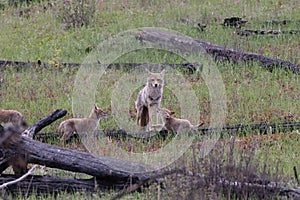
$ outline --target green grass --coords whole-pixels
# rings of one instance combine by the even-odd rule
[[[195,1],[120,1],[105,1],[95,14],[94,22],[89,26],[66,30],[62,30],[56,7],[43,9],[47,2],[29,4],[31,11],[29,18],[16,15],[16,11],[24,8],[7,8],[1,11],[0,48],[0,59],[5,60],[28,61],[35,61],[40,60],[54,66],[49,68],[32,67],[28,68],[7,67],[0,76],[3,80],[0,92],[0,108],[20,110],[31,125],[32,124],[60,107],[69,111],[65,119],[73,116],[72,109],[72,100],[74,85],[77,69],[64,68],[56,63],[63,62],[83,62],[88,54],[88,49],[93,48],[110,37],[123,31],[130,29],[142,27],[162,27],[174,30],[191,37],[241,50],[260,53],[266,56],[283,59],[300,64],[299,35],[257,36],[242,37],[237,35],[234,28],[224,27],[220,25],[225,17],[239,16],[249,21],[244,29],[271,29],[294,30],[299,27],[300,11],[297,0],[243,1],[210,1],[203,2]],[[253,63],[240,63],[236,64],[220,62],[216,64],[221,74],[226,90],[228,108],[225,121],[227,125],[256,123],[265,122],[274,123],[287,120],[294,121],[300,121],[300,90],[299,76],[276,68],[272,73]],[[299,139],[299,130],[291,133],[292,137],[280,137],[276,140],[269,139],[263,140],[261,145],[257,150],[255,159],[263,162],[256,167],[262,172],[264,161],[269,165],[277,163],[283,172],[278,175],[284,180],[293,180],[293,166],[300,166],[298,149]],[[111,106],[111,94],[117,82],[128,70],[108,69],[98,82],[94,101],[102,108],[109,110]],[[128,62],[139,63],[184,63],[183,59],[176,55],[166,52],[147,49],[132,52],[119,58],[116,63]],[[211,113],[210,107],[209,92],[201,75],[183,72],[182,75],[194,90],[199,104],[200,118],[206,122],[205,127],[209,125]],[[150,151],[167,143],[159,141],[152,141],[148,143],[130,140],[121,143],[123,149],[128,149],[133,145],[135,151]],[[176,94],[171,91],[166,83],[162,105],[175,111],[178,118],[182,115]],[[99,122],[102,129],[118,129],[116,120],[111,116]],[[130,96],[128,114],[130,119],[130,112],[134,112],[134,103],[139,87]],[[266,20],[292,20],[288,25],[266,25]],[[136,193],[129,197],[144,199],[148,197],[156,198],[156,193],[146,192],[140,194]],[[61,119],[43,130],[47,132],[55,132]],[[192,163],[191,152],[186,152],[187,166]],[[199,22],[208,26],[203,32],[196,27]],[[60,171],[53,170],[53,174],[68,175]],[[80,197],[66,195],[70,199],[80,199]],[[196,124],[201,119],[188,119]],[[249,131],[247,138],[257,134]],[[62,145],[54,141],[48,141],[57,145]],[[69,145],[70,149],[78,146]],[[272,173],[278,172],[273,168]]]

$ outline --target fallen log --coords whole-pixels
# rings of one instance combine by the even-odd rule
[[[300,30],[288,30],[290,31],[286,30],[239,30],[238,29],[237,34],[241,36],[258,35],[273,35],[290,34],[300,34]]]
[[[242,20],[242,18],[238,17],[231,17],[229,18],[225,18],[223,24],[221,25],[226,26],[235,27],[239,28],[243,25],[247,23],[247,20]]]
[[[16,61],[0,60],[0,70],[4,71],[7,66],[14,66],[24,68],[33,67],[37,67],[50,68],[54,66],[53,64],[49,64],[48,62],[42,62],[39,60],[36,62],[28,62]],[[108,69],[118,69],[116,70],[125,69],[129,69],[136,68],[140,66],[144,66],[146,64],[151,67],[158,67],[162,65],[162,64],[156,63],[112,63],[107,66]],[[184,63],[180,64],[170,63],[164,63],[163,65],[167,65],[173,68],[181,68],[189,70],[191,72],[193,72],[194,68],[194,66],[193,68],[194,63]],[[54,64],[57,65],[61,66],[64,68],[78,68],[83,64],[79,63],[69,63],[62,62]],[[106,65],[102,65],[101,63],[96,63],[92,65],[95,66],[93,65],[105,66],[106,68]],[[1,80],[1,75],[0,78],[0,84],[2,83]],[[2,74],[4,73],[0,73],[0,75]]]
[[[175,48],[185,53],[197,53],[202,52],[203,49],[217,60],[237,62],[241,61],[246,62],[257,62],[263,67],[271,71],[276,67],[281,68],[299,75],[300,66],[284,60],[267,57],[260,54],[252,53],[234,49],[219,45],[199,40],[194,39],[184,36],[173,33],[160,30],[156,29],[142,29],[135,37],[142,42],[146,42],[163,46],[166,48]]]
[[[1,136],[12,134],[12,137],[0,138],[2,140],[6,139],[10,140],[2,142],[7,145],[0,145],[0,152],[2,156],[1,160],[9,159],[15,155],[21,155],[28,160],[25,160],[29,163],[37,164],[49,167],[76,172],[84,173],[98,178],[105,182],[113,188],[116,184],[122,184],[125,186],[131,183],[137,183],[150,178],[151,174],[146,171],[154,168],[139,163],[120,160],[108,157],[102,156],[97,157],[88,153],[78,151],[64,148],[43,143],[22,135],[19,133],[14,133],[11,127],[5,134],[1,134]]]
[[[245,180],[231,180],[233,179],[228,180],[223,177],[216,177],[212,178],[206,175],[202,174],[197,174],[191,172],[187,173],[184,173],[185,176],[190,177],[192,183],[193,191],[206,186],[213,185],[221,191],[226,195],[233,194],[237,197],[244,198],[245,196],[250,197],[255,197],[261,199],[271,199],[280,197],[284,198],[299,199],[300,197],[300,190],[296,188],[291,188],[284,186],[288,184],[281,182],[275,182],[269,181],[266,183],[252,182],[248,182]]]
[[[68,111],[59,109],[49,115],[32,125],[27,129],[23,132],[23,134],[29,136],[27,137],[33,138],[35,134],[58,119],[59,119],[66,115]]]
[[[15,194],[29,195],[33,193],[39,195],[44,193],[50,194],[54,194],[60,192],[74,192],[78,191],[95,192],[95,181],[92,179],[88,179],[84,180],[67,178],[62,178],[47,176],[43,176],[31,175],[26,178],[22,181],[16,184],[8,186],[4,189],[11,194]],[[16,179],[18,177],[14,175],[2,174],[0,177],[0,183],[5,183]]]
[[[286,25],[291,23],[300,24],[300,20],[295,21],[287,20],[267,20],[265,23],[265,25],[269,26],[272,25]]]
[[[62,192],[74,193],[77,192],[102,193],[109,191],[110,186],[103,182],[99,179],[94,178],[84,179],[68,178],[64,178],[49,176],[34,175],[30,175],[24,179],[16,184],[10,185],[5,188],[6,192],[16,195],[19,194],[26,196],[33,194],[37,195],[44,194],[51,194],[49,195],[56,194]],[[18,178],[18,176],[9,174],[1,174],[0,179],[0,185],[14,180]],[[119,185],[115,184],[114,188],[116,191],[124,188],[124,185]]]
[[[285,133],[300,129],[300,122],[281,122],[279,123],[268,123],[246,124],[239,124],[231,126],[226,126],[221,129],[221,134],[242,135],[248,135],[249,131],[261,134],[272,134],[281,132]],[[102,135],[113,138],[120,139],[124,139],[133,138],[142,139],[137,137],[132,134],[123,130],[97,130],[94,132],[95,137]],[[45,141],[48,139],[54,139],[62,136],[58,133],[54,133],[50,132],[47,133],[41,132],[36,134],[34,138],[40,141]],[[160,130],[156,135],[149,133],[150,134],[141,133],[146,137],[142,138],[147,140],[153,138],[151,137],[156,137],[160,138],[164,140],[169,133],[165,130]],[[200,128],[199,131],[200,134],[206,135],[216,129],[213,128]]]

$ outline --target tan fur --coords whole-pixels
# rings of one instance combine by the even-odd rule
[[[138,93],[137,99],[135,103],[135,107],[137,112],[136,119],[137,125],[142,126],[147,126],[149,123],[148,129],[151,130],[152,128],[152,118],[154,113],[156,113],[156,110],[160,105],[162,98],[164,82],[164,75],[165,71],[164,70],[160,73],[153,73],[147,70],[147,83],[145,87]]]
[[[27,162],[28,154],[24,153],[19,147],[19,146],[21,139],[21,134],[23,130],[17,125],[7,125],[4,127],[0,126],[0,145],[5,149],[13,149],[14,153],[13,154],[9,154],[9,157],[7,157],[7,162],[4,164],[6,165],[3,169],[7,167],[12,166],[13,170],[16,175],[21,175],[26,173],[27,171]]]
[[[19,112],[15,110],[5,110],[1,109],[0,112],[0,123],[11,123],[15,125],[21,125],[24,129],[27,125],[26,121],[24,119],[23,115]]]
[[[95,105],[92,110],[88,118],[74,118],[68,119],[62,122],[61,123],[58,128],[59,133],[63,133],[62,140],[66,140],[70,138],[74,133],[81,134],[88,133],[95,130],[97,127],[100,119],[107,116],[109,114],[108,113],[99,108]]]
[[[158,111],[161,116],[162,116],[164,124],[164,127],[168,130],[177,132],[181,130],[190,130],[190,129],[194,130],[198,130],[200,126],[201,126],[205,123],[201,123],[195,126],[191,124],[189,120],[185,119],[181,119],[173,117],[174,112],[171,111],[165,108],[158,108]]]

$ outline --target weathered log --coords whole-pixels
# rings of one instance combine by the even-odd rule
[[[289,20],[267,20],[265,23],[265,25],[269,26],[272,25],[286,25],[291,23],[300,24],[300,20],[293,21]]]
[[[53,67],[54,66],[46,62],[42,62],[39,60],[36,62],[26,62],[16,61],[0,60],[0,70],[5,70],[6,66],[14,66],[24,68],[34,67],[37,66],[47,68]],[[130,69],[138,67],[142,65],[145,65],[145,63],[112,63],[107,66],[108,69],[118,69],[116,70],[123,69]],[[165,65],[167,65],[173,68],[181,68],[189,70],[191,72],[193,72],[194,68],[194,66],[193,68],[194,63],[187,63],[179,64],[169,63],[165,63]],[[78,68],[83,64],[79,63],[66,63],[63,62],[59,63],[55,63],[65,68],[67,67],[70,68]],[[147,63],[148,66],[152,67],[156,67],[161,66],[161,64],[153,63]],[[98,63],[94,63],[96,64],[92,64],[93,66],[97,65],[101,66],[102,64]],[[0,74],[0,85],[1,83],[1,72]],[[103,65],[104,66],[106,67],[106,65]]]
[[[244,124],[239,124],[231,126],[226,126],[222,128],[221,133],[224,134],[229,134],[233,135],[237,134],[242,135],[247,135],[250,131],[262,134],[271,134],[281,132],[286,133],[284,132],[289,132],[300,129],[300,122],[282,122],[280,123],[270,123]],[[120,139],[135,138],[135,136],[130,133],[123,130],[96,130],[94,134],[95,134],[95,138],[100,135],[104,135],[108,137]],[[35,139],[41,141],[45,141],[48,139],[54,139],[60,137],[60,133],[53,133],[49,132],[47,133],[41,132],[35,135]],[[141,133],[146,137],[142,139],[149,139],[152,137],[159,137],[165,139],[169,133],[165,130],[161,130],[158,134],[154,135]],[[198,133],[205,135],[214,130],[213,128],[200,128]]]
[[[220,191],[226,195],[233,194],[237,197],[244,198],[245,196],[250,197],[255,197],[259,199],[270,199],[282,197],[294,199],[300,199],[300,190],[296,188],[291,188],[284,186],[288,184],[281,182],[275,182],[269,181],[265,183],[257,182],[253,182],[245,180],[232,180],[232,178],[229,180],[226,179],[226,177],[216,177],[212,178],[210,175],[200,174],[196,174],[192,172],[187,173],[186,172],[182,173],[188,178],[189,176],[191,182],[193,182],[192,186],[193,190],[191,191],[196,191],[197,189],[207,187],[212,185]],[[182,172],[184,171],[179,171]]]
[[[225,18],[223,24],[221,25],[226,26],[235,27],[239,28],[243,25],[247,23],[247,20],[242,20],[242,18],[238,17],[231,17],[229,18]]]
[[[94,136],[96,137],[100,136],[104,136],[117,139],[126,139],[130,138],[142,140],[147,140],[147,141],[153,138],[159,138],[164,140],[168,135],[170,133],[165,129],[157,132],[155,131],[135,133],[127,132],[124,130],[120,129],[118,130],[97,130],[94,132]],[[49,139],[53,140],[58,138],[61,137],[61,134],[54,132],[40,132],[34,136],[35,141],[36,140],[45,142]],[[79,137],[78,134],[74,134],[65,142],[69,142],[75,138],[76,139]]]
[[[86,179],[64,178],[50,176],[30,175],[23,180],[15,184],[7,186],[5,189],[8,192],[15,195],[20,194],[24,195],[37,194],[37,195],[42,194],[56,194],[61,192],[65,192],[72,193],[79,192],[100,193],[109,191],[111,189],[111,185],[107,185],[107,182],[104,182],[99,179],[94,178]],[[15,175],[5,174],[1,174],[0,179],[0,185],[14,180],[19,177]],[[114,190],[119,190],[124,188],[124,184],[117,185],[116,183],[114,186]]]
[[[284,60],[267,57],[260,54],[252,53],[234,49],[219,45],[203,41],[190,38],[177,34],[156,29],[142,29],[135,37],[142,42],[147,42],[159,45],[165,48],[175,48],[185,53],[197,53],[202,52],[203,48],[208,54],[212,55],[215,59],[223,61],[224,60],[236,62],[242,61],[247,62],[257,62],[263,67],[271,71],[276,67],[281,68],[299,75],[300,66]]]
[[[300,30],[239,30],[238,29],[237,34],[242,36],[257,35],[276,35],[289,34],[293,35],[291,34],[300,34]]]
[[[22,133],[28,136],[28,137],[33,138],[35,134],[45,127],[49,125],[58,119],[61,118],[67,114],[67,111],[65,110],[58,109],[46,117],[44,118],[32,125]]]
[[[5,159],[9,158],[14,155],[27,154],[22,157],[26,157],[28,163],[43,165],[49,167],[76,172],[84,173],[99,178],[103,181],[105,181],[112,186],[115,184],[123,184],[136,183],[148,179],[151,175],[146,171],[153,168],[139,163],[120,160],[103,156],[96,156],[83,152],[64,148],[43,143],[31,139],[31,138],[18,134],[14,134],[10,140],[16,141],[11,145],[6,146],[2,145],[0,147],[0,151]]]

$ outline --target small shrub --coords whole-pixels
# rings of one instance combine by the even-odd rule
[[[87,26],[92,23],[96,9],[96,6],[97,0],[80,0],[76,1],[68,0],[64,0],[62,1],[58,1],[58,12],[57,16],[60,21],[62,22],[62,28],[65,29],[74,28],[83,26]]]

